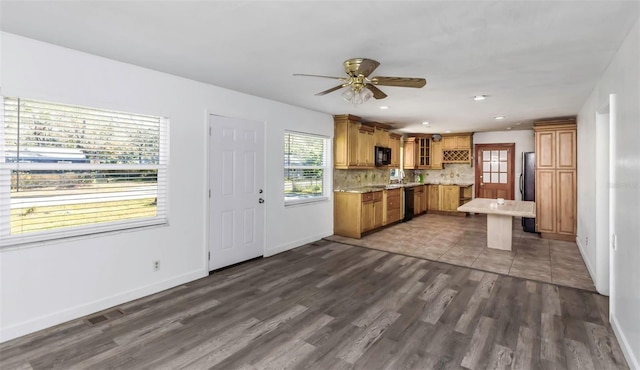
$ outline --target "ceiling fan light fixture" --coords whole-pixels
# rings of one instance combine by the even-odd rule
[[[370,100],[374,96],[372,91],[368,89],[361,86],[356,85],[352,85],[341,94],[344,100],[351,103],[355,106],[361,104]]]
[[[366,89],[362,89],[360,93],[361,93],[363,101],[366,102],[370,100],[373,96],[373,94],[370,89],[364,88]]]
[[[341,84],[315,94],[317,96],[322,96],[348,86],[348,90],[342,93],[342,97],[347,101],[355,105],[368,101],[372,98],[379,99],[383,99],[388,96],[376,86],[387,86],[421,88],[426,85],[426,79],[413,77],[399,77],[377,76],[369,77],[372,72],[378,67],[380,63],[374,60],[366,58],[354,58],[344,61],[344,67],[347,77],[338,77],[321,75],[301,74],[294,74],[294,76],[304,76],[319,77],[340,80]]]

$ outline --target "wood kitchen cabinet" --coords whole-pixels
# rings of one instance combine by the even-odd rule
[[[337,192],[334,193],[334,234],[355,238],[360,238],[365,233],[374,230],[383,226],[387,223],[396,222],[390,220],[401,217],[395,214],[400,212],[399,192],[392,195],[393,209],[391,213],[392,219],[389,218],[389,207],[384,201],[384,191],[378,191],[365,193]],[[385,211],[388,212],[385,218]]]
[[[451,185],[440,185],[440,211],[456,211],[459,205],[460,193],[459,186]]]
[[[430,146],[431,144],[431,164],[430,169],[443,169],[442,154],[443,154],[442,145],[442,141],[434,141],[432,140]]]
[[[354,168],[358,167],[358,147],[360,119],[359,117],[351,115],[334,116],[334,167],[337,169],[341,169]]]
[[[391,189],[384,191],[384,204],[386,207],[384,215],[387,217],[383,221],[383,225],[391,224],[400,221],[402,218],[402,189],[398,188],[399,189]]]
[[[362,233],[381,227],[383,224],[383,213],[384,209],[382,201],[383,199],[383,191],[376,191],[378,192],[373,192],[361,194],[361,225],[360,232]]]
[[[466,203],[472,199],[472,185],[428,185],[426,195],[428,199],[426,204],[427,210],[431,212],[462,216],[466,215],[466,213],[457,211],[458,207]]]
[[[471,149],[471,138],[470,134],[465,134],[463,135],[457,134],[450,136],[443,136],[441,142],[442,140],[442,149]]]
[[[388,130],[381,127],[376,126],[374,135],[375,141],[375,146],[377,146],[386,147],[386,148],[390,147],[389,139],[389,132]]]
[[[361,118],[353,115],[336,115],[334,118],[334,169],[370,169],[375,168],[375,163],[374,150],[375,146],[391,148],[391,162],[390,167],[398,168],[400,163],[400,141],[401,135],[390,133],[387,128],[391,126],[378,123],[361,123]]]
[[[575,118],[546,120],[534,122],[536,157],[536,231],[540,232],[542,237],[552,239],[575,240],[577,225],[577,203],[576,166],[577,150]]]
[[[419,215],[427,211],[426,210],[424,199],[425,200],[426,199],[425,186],[421,185],[419,186],[415,186],[414,189],[414,216]]]
[[[403,158],[403,169],[416,169],[416,137],[409,137],[404,139],[403,145],[403,149],[404,153]]]
[[[427,206],[427,210],[430,211],[438,211],[440,207],[439,205],[440,203],[440,188],[439,190],[440,185],[431,184],[426,186],[427,190],[427,199],[428,197]]]
[[[391,162],[389,167],[394,168],[400,168],[400,153],[401,139],[401,135],[393,133],[389,133],[389,146],[391,149]]]
[[[442,155],[442,163],[465,163],[472,164],[472,133],[459,133],[457,134],[446,134],[442,135],[441,143]]]
[[[364,125],[360,125],[358,132],[358,142],[357,159],[358,167],[373,168],[375,164],[374,163],[374,146],[375,141],[374,134],[374,128],[369,126]]]
[[[431,135],[422,135],[418,136],[411,136],[405,139],[404,146],[404,169],[429,169],[431,165]]]

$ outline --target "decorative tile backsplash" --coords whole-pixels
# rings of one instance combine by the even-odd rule
[[[474,168],[466,164],[446,164],[444,170],[404,170],[405,176],[404,182],[418,182],[418,175],[423,174],[423,183],[440,184],[461,184],[474,183],[475,175]],[[374,185],[389,184],[390,180],[390,174],[389,169],[337,170],[334,170],[334,189],[344,189]]]
[[[364,170],[334,170],[334,189],[344,189],[365,186],[385,184],[389,184],[390,178],[390,173],[389,169],[370,169]]]
[[[472,184],[475,180],[475,175],[474,168],[467,164],[445,164],[443,170],[405,170],[405,182],[416,181],[418,178],[417,174],[423,174],[423,180],[425,183],[438,184]],[[410,174],[414,178],[409,178]]]

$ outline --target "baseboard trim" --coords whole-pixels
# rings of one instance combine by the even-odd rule
[[[583,260],[584,261],[588,271],[594,283],[594,286],[597,279],[597,277],[595,273],[595,269],[592,265],[591,261],[587,258],[587,255],[579,237],[576,237],[576,244],[577,244]]]
[[[631,345],[628,343],[627,339],[618,322],[615,315],[612,313],[610,318],[610,322],[613,330],[617,338],[623,353],[628,364],[631,369],[640,369],[640,363],[638,359],[634,353],[633,353]]]
[[[149,295],[187,283],[201,278],[207,276],[200,268],[199,270],[190,272],[139,288],[134,289],[112,296],[90,302],[35,318],[30,320],[11,325],[0,329],[0,343],[7,341],[29,334],[97,312]]]
[[[263,257],[269,257],[301,246],[321,239],[329,236],[333,235],[333,231],[322,233],[282,245],[278,247],[266,250]]]

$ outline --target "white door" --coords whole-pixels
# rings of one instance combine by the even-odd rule
[[[210,137],[209,179],[211,194],[209,204],[210,215],[209,236],[209,250],[210,254],[209,271],[264,255],[264,222],[265,218],[264,195],[265,160],[264,145],[264,123],[211,115],[209,119]]]

